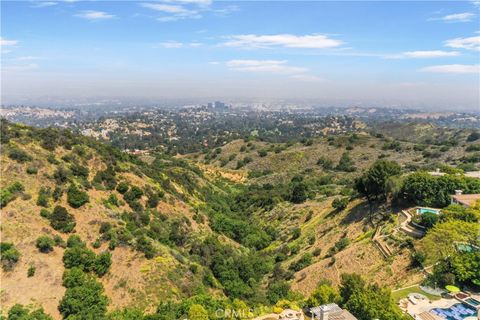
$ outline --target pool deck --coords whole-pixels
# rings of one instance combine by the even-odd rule
[[[418,315],[424,312],[427,312],[434,308],[449,308],[454,305],[460,303],[458,300],[454,299],[448,299],[442,298],[440,299],[435,301],[431,301],[427,299],[423,300],[416,300],[418,304],[409,303],[407,309],[407,313],[413,316]]]
[[[415,319],[420,319],[417,316],[425,312],[429,312],[431,309],[438,308],[449,308],[455,304],[462,303],[456,299],[448,299],[442,298],[435,301],[431,301],[427,299],[419,300],[414,300],[416,304],[409,302],[406,309],[407,313]],[[480,295],[472,294],[472,297],[478,300],[480,297]]]

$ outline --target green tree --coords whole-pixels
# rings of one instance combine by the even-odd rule
[[[313,292],[306,302],[307,306],[312,307],[330,303],[340,303],[341,298],[337,290],[329,285],[324,283],[318,286]]]
[[[437,213],[429,212],[424,212],[420,217],[420,219],[419,224],[428,229],[432,228],[439,220],[439,216]]]
[[[456,255],[451,258],[451,263],[452,271],[456,276],[458,280],[464,283],[470,284],[474,282],[474,281],[478,283],[480,280],[480,253],[478,250],[473,252],[468,252]]]
[[[366,197],[369,202],[375,201],[379,199],[386,199],[388,194],[388,182],[390,177],[394,176],[399,174],[401,169],[399,165],[395,162],[384,160],[377,160],[362,176],[357,179],[355,185],[358,192]]]
[[[270,303],[274,304],[278,301],[282,299],[286,299],[288,296],[290,292],[290,285],[287,281],[283,280],[279,280],[281,281],[277,281],[270,284],[267,291],[267,299],[268,299]]]
[[[82,206],[89,201],[89,197],[87,193],[83,191],[80,190],[76,185],[72,184],[69,188],[67,192],[67,200],[68,204],[74,208],[78,208]]]
[[[53,320],[53,318],[44,312],[42,308],[31,311],[25,307],[19,304],[16,304],[12,306],[8,312],[8,316],[7,316],[6,320]]]
[[[12,270],[14,266],[18,261],[20,257],[20,253],[15,246],[11,243],[5,242],[1,242],[0,245],[0,260],[2,264],[2,268],[6,271],[8,271]]]
[[[44,235],[37,238],[36,243],[36,247],[38,248],[40,252],[47,253],[53,251],[53,248],[55,244],[55,241],[50,237],[46,235]]]
[[[52,227],[53,228],[58,231],[66,233],[70,232],[74,229],[76,224],[73,215],[69,214],[66,208],[65,208],[61,206],[56,206],[53,211],[50,217],[50,223]]]
[[[348,152],[344,152],[341,157],[339,161],[339,162],[335,168],[337,171],[351,172],[355,171],[355,168],[354,163],[350,156]]]
[[[104,293],[104,290],[101,284],[96,281],[93,277],[86,275],[80,276],[80,271],[77,275],[77,279],[74,281],[69,281],[65,283],[68,285],[64,296],[59,303],[58,309],[65,319],[104,319],[106,315],[108,300]]]
[[[95,268],[97,258],[94,252],[86,248],[77,246],[75,247],[66,249],[64,253],[63,260],[65,268],[70,268],[77,267],[86,272],[93,271]]]
[[[351,274],[342,274],[341,276],[340,295],[342,299],[342,306],[349,311],[360,320],[384,319],[395,320],[400,320],[405,319],[400,310],[393,301],[391,297],[391,293],[388,289],[374,285],[366,285],[364,280],[359,275]]]
[[[191,320],[207,320],[209,319],[207,310],[201,305],[197,304],[194,304],[189,308],[188,313],[188,319]]]
[[[110,252],[106,251],[98,255],[95,261],[94,268],[96,274],[101,277],[107,273],[112,263],[111,256]]]
[[[128,183],[127,183],[123,181],[118,184],[116,189],[119,193],[124,194],[128,191],[129,187]]]

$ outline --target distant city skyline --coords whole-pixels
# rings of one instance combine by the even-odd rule
[[[315,101],[320,104],[359,105],[465,110],[480,109],[480,1],[222,1],[200,0],[122,1],[64,1],[1,1],[1,57],[2,103],[42,104],[109,99],[136,101],[154,101],[181,99],[199,99],[199,103],[216,100],[249,99]]]

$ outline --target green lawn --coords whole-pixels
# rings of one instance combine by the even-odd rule
[[[394,301],[398,301],[403,298],[407,297],[409,293],[419,293],[424,295],[429,299],[433,301],[434,300],[438,300],[442,297],[433,295],[424,292],[418,285],[413,287],[404,289],[398,291],[392,292],[392,296],[394,300]]]

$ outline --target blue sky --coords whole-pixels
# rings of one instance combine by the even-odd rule
[[[2,95],[4,102],[32,102],[44,100],[109,97],[114,98],[198,98],[215,97],[229,99],[312,99],[323,103],[374,104],[452,108],[479,108],[480,3],[473,1],[352,1],[240,1],[180,0],[146,1],[1,1]]]

